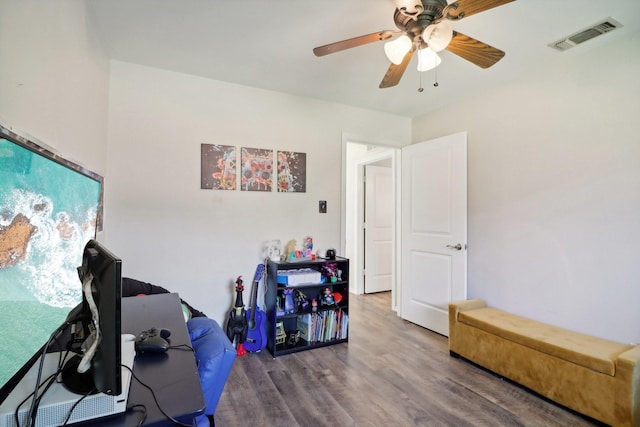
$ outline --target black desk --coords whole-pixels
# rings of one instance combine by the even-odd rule
[[[187,349],[169,349],[165,354],[144,354],[135,357],[133,373],[143,382],[153,389],[160,405],[164,411],[182,423],[195,424],[194,417],[204,413],[205,405],[193,352]],[[137,335],[142,331],[152,327],[166,328],[171,331],[170,342],[172,346],[183,344],[191,344],[181,308],[178,294],[173,293],[122,298],[122,332]],[[132,378],[127,407],[139,403],[146,407],[147,415],[144,426],[172,425],[159,410],[149,390]],[[133,409],[124,414],[106,419],[99,422],[93,421],[90,425],[103,426],[136,426],[143,414],[142,409]]]

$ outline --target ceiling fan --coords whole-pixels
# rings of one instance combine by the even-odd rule
[[[444,0],[394,0],[396,6],[394,21],[399,30],[385,30],[317,47],[312,50],[316,56],[322,56],[370,43],[389,39],[398,34],[403,35],[385,44],[385,52],[391,63],[379,86],[381,88],[388,88],[398,84],[415,52],[418,51],[418,71],[424,71],[433,68],[441,62],[437,52],[445,49],[465,59],[482,68],[489,68],[505,56],[504,52],[487,44],[453,30],[449,21],[456,21],[510,2],[515,0],[457,0],[449,4]]]

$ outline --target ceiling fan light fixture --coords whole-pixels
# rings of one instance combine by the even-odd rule
[[[402,36],[393,41],[385,43],[384,49],[387,57],[393,64],[397,65],[401,64],[405,55],[411,50],[412,42],[410,38],[406,35],[402,35]]]
[[[422,2],[419,0],[394,0],[395,5],[398,10],[403,11],[411,15],[416,14],[423,9]]]
[[[430,70],[438,66],[442,61],[439,55],[434,51],[428,47],[418,51],[418,65],[417,67],[418,71],[422,72]]]
[[[422,36],[423,41],[427,44],[429,48],[435,52],[443,51],[449,44],[453,36],[453,30],[449,22],[444,20],[436,24],[428,25],[424,30]]]

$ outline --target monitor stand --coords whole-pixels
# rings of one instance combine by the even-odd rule
[[[69,424],[118,414],[126,411],[127,402],[131,380],[131,372],[122,366],[122,394],[115,396],[99,393],[88,395],[73,409],[73,413],[68,422]],[[59,426],[63,424],[70,410],[82,396],[68,391],[61,382],[55,382],[43,396],[38,409],[36,426],[40,427]],[[0,407],[0,427],[15,426],[15,411],[17,406],[34,391],[39,365],[39,359],[7,398]],[[132,369],[135,355],[134,341],[123,334],[121,363]],[[41,379],[43,381],[55,372],[58,368],[60,353],[46,353]],[[18,410],[19,425],[26,425],[31,399],[28,399]]]

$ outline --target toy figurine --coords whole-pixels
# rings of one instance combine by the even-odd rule
[[[284,289],[283,292],[285,299],[285,305],[284,310],[285,314],[295,313],[295,306],[293,298],[293,289]]]
[[[321,268],[321,271],[326,280],[330,282],[335,283],[337,280],[338,271],[336,263],[326,263],[328,264],[324,264]]]
[[[312,308],[312,312],[316,312],[317,311],[318,303],[316,299],[312,299],[311,304]]]
[[[287,335],[284,329],[284,325],[283,322],[277,322],[276,325],[276,336],[275,340],[277,345],[284,344],[286,340]]]
[[[230,311],[226,329],[227,336],[232,343],[236,341],[236,351],[238,356],[242,356],[247,353],[243,345],[246,339],[248,329],[248,325],[246,317],[246,311],[243,303],[242,294],[244,289],[242,276],[238,276],[236,280],[236,300],[233,309]]]
[[[298,343],[300,339],[301,335],[300,331],[295,330],[297,331],[289,333],[288,340],[288,346],[293,347],[295,347]]]
[[[296,306],[298,311],[306,311],[309,307],[309,302],[307,298],[301,291],[297,290],[296,290],[295,294],[295,298]]]
[[[321,300],[321,304],[326,306],[335,305],[335,300],[330,289],[328,287],[323,290],[323,292]]]
[[[312,256],[313,244],[313,238],[310,236],[306,236],[303,243],[303,257],[310,257]]]
[[[281,260],[281,245],[280,240],[272,240],[268,243],[267,252],[267,257],[271,260],[275,262],[277,262]]]
[[[287,261],[286,260],[291,258],[292,259],[296,257],[295,253],[296,241],[297,240],[290,240],[285,246],[285,248],[283,256],[284,257],[283,261]]]

